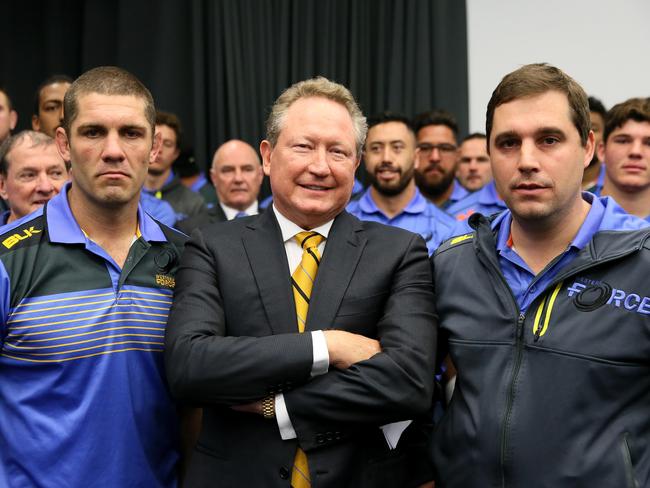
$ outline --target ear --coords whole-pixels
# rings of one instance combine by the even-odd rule
[[[18,115],[16,111],[12,109],[9,115],[10,119],[10,129],[13,130],[16,126],[18,118]]]
[[[263,140],[260,144],[260,153],[262,158],[263,166],[263,170],[265,175],[270,176],[271,166],[271,156],[273,148],[272,149],[271,143],[267,140]]]
[[[602,163],[605,159],[605,142],[601,140],[598,144],[597,151],[598,160]]]
[[[65,130],[63,127],[57,127],[55,134],[55,140],[57,148],[63,160],[67,162],[71,162],[71,155],[69,139]]]
[[[159,132],[155,132],[153,138],[152,147],[150,151],[149,162],[150,163],[154,162],[162,146],[162,134]]]
[[[585,159],[583,162],[583,167],[586,168],[588,167],[593,157],[595,150],[595,137],[594,133],[591,129],[588,134],[587,141],[585,147]]]
[[[8,196],[6,190],[6,179],[5,175],[0,174],[0,197],[6,201],[8,201]]]
[[[32,115],[31,123],[32,127],[32,130],[39,132],[40,130],[40,119],[39,121],[38,115]]]

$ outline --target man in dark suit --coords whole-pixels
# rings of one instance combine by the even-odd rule
[[[260,210],[257,199],[263,179],[263,173],[259,156],[253,147],[243,141],[234,139],[226,142],[219,147],[215,153],[210,171],[210,176],[218,202],[205,213],[179,222],[176,227],[180,230],[188,234],[197,227],[209,224],[258,214]]]
[[[432,397],[436,322],[427,249],[421,237],[404,230],[358,220],[345,212],[368,125],[348,89],[321,77],[294,84],[277,99],[267,122],[267,139],[260,144],[264,171],[269,176],[274,196],[273,207],[263,214],[197,230],[187,246],[176,281],[175,296],[166,336],[166,364],[171,391],[180,399],[204,407],[202,428],[185,483],[190,487],[380,487],[415,486],[429,478],[421,471],[418,438],[423,424],[413,421],[404,432],[405,421],[428,413]]]

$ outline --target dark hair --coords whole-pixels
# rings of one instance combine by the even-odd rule
[[[174,132],[176,136],[176,147],[180,148],[181,144],[182,128],[179,118],[175,114],[167,112],[157,111],[155,119],[155,125],[165,125],[171,128]]]
[[[629,120],[633,120],[639,122],[650,122],[650,99],[646,98],[631,98],[612,107],[607,113],[605,120],[605,125],[603,133],[603,140],[606,144],[609,136],[613,131],[622,126]]]
[[[69,88],[64,98],[64,114],[63,127],[68,135],[70,135],[70,128],[78,113],[78,99],[83,95],[94,93],[105,95],[113,95],[132,96],[143,99],[145,104],[145,116],[152,129],[152,136],[154,131],[155,109],[153,98],[148,89],[134,75],[123,69],[111,66],[103,66],[89,70],[76,79]]]
[[[479,132],[469,134],[462,139],[461,144],[465,142],[466,141],[474,139],[485,139],[488,137],[484,134]]]
[[[459,133],[458,124],[453,114],[444,110],[432,110],[430,111],[418,114],[414,119],[413,124],[416,135],[423,127],[434,125],[442,125],[448,127],[453,133],[455,138],[457,138]]]
[[[598,98],[589,95],[588,99],[589,111],[599,114],[605,121],[607,110],[603,104]]]
[[[567,96],[572,121],[578,132],[583,146],[586,145],[591,125],[587,96],[583,89],[576,81],[561,70],[546,63],[527,64],[506,75],[496,87],[488,104],[486,115],[486,137],[490,138],[493,123],[494,111],[498,106],[518,99],[536,96],[551,91],[557,91]]]
[[[35,92],[33,100],[33,114],[38,116],[40,112],[40,101],[41,91],[46,87],[53,84],[58,83],[67,83],[72,84],[73,82],[72,78],[66,75],[62,74],[57,74],[49,77],[40,84],[38,86]]]
[[[368,129],[372,128],[373,126],[390,122],[396,122],[403,123],[411,132],[415,133],[411,119],[405,115],[401,113],[388,111],[384,111],[380,113],[376,114],[367,118]]]
[[[13,106],[12,101],[7,91],[4,87],[5,86],[0,85],[0,93],[3,93],[5,96],[7,100],[7,102],[8,108],[7,106],[8,111],[12,111],[13,110]]]
[[[0,174],[7,177],[9,165],[8,155],[12,149],[20,144],[28,138],[31,142],[31,148],[42,146],[46,147],[55,144],[55,140],[46,134],[30,130],[24,130],[8,137],[0,145]],[[66,168],[69,169],[68,163],[66,161]]]

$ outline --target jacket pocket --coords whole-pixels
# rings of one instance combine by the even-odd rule
[[[621,437],[620,446],[621,452],[623,459],[625,471],[626,479],[626,488],[640,488],[638,481],[636,479],[632,458],[629,446],[629,433],[625,432]]]

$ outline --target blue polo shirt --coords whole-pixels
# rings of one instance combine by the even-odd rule
[[[171,488],[176,486],[178,451],[178,421],[175,406],[167,389],[163,364],[164,332],[173,292],[173,279],[184,237],[170,229],[161,227],[139,207],[138,212],[139,235],[135,238],[122,268],[101,247],[86,236],[74,218],[67,200],[68,185],[42,208],[4,227],[0,237],[0,425],[0,487],[38,486],[42,488],[87,487],[115,488],[129,486]]]
[[[610,197],[598,198],[588,192],[582,192],[583,199],[592,205],[577,234],[564,252],[558,256],[543,270],[536,276],[512,247],[510,243],[510,232],[512,217],[510,210],[503,211],[492,223],[492,228],[497,230],[497,237],[496,248],[502,273],[511,289],[521,311],[525,313],[530,305],[551,283],[562,269],[566,267],[591,240],[597,232],[608,230],[622,230],[641,229],[650,225],[643,220],[628,214]]]
[[[456,220],[461,221],[465,220],[474,213],[480,213],[487,216],[503,211],[507,208],[504,202],[498,195],[494,181],[492,181],[480,189],[471,193],[461,200],[454,203],[447,208],[446,212],[452,215]]]
[[[372,221],[402,228],[421,235],[426,242],[430,255],[438,247],[441,242],[451,236],[456,223],[452,217],[426,200],[416,187],[414,196],[400,214],[389,219],[377,206],[371,196],[370,188],[366,190],[359,200],[350,202],[347,207],[347,211],[361,220]]]

